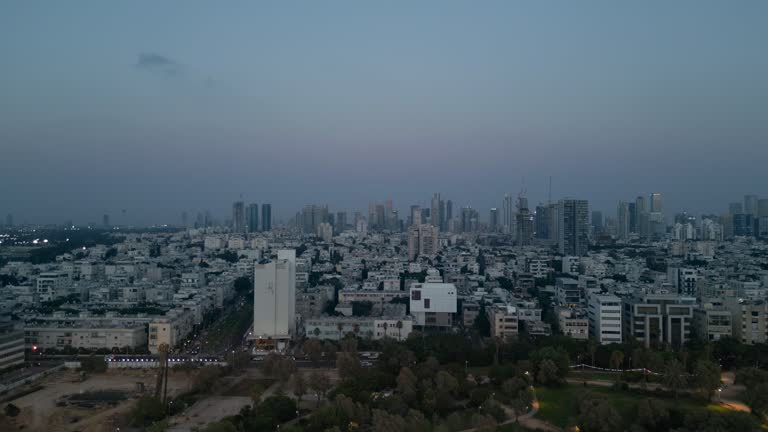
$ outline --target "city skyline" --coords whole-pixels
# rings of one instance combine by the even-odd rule
[[[1,213],[14,213],[18,222],[98,221],[107,211],[115,224],[126,208],[126,220],[138,224],[175,222],[183,211],[209,210],[219,215],[241,192],[246,200],[272,202],[277,217],[285,219],[308,201],[344,209],[364,208],[368,201],[391,197],[401,204],[421,203],[435,191],[442,191],[459,203],[481,209],[500,207],[500,196],[526,189],[532,207],[547,196],[548,178],[553,178],[553,197],[582,197],[604,212],[642,191],[661,191],[673,211],[714,212],[745,194],[768,195],[763,163],[768,157],[768,112],[766,107],[768,62],[763,54],[765,2],[747,2],[738,7],[717,2],[685,1],[672,4],[659,2],[611,7],[600,5],[488,3],[487,8],[433,1],[407,7],[346,3],[302,6],[243,4],[241,8],[211,10],[203,5],[152,4],[152,15],[139,3],[124,5],[91,4],[86,13],[69,5],[16,3],[3,6],[1,17],[4,80],[0,83],[0,126],[3,154],[0,164]]]

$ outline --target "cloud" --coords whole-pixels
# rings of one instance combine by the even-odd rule
[[[138,69],[169,77],[178,76],[182,75],[184,72],[184,67],[179,63],[165,56],[154,53],[140,53],[138,56],[138,60],[135,66]]]

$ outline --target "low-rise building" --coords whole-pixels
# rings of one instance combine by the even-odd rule
[[[489,317],[490,321],[491,336],[495,338],[500,338],[505,340],[516,339],[519,333],[519,324],[518,311],[515,306],[503,304],[496,304],[491,308]]]

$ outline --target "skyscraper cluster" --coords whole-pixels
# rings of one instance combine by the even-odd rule
[[[231,227],[233,232],[238,233],[252,233],[271,230],[271,204],[261,204],[261,215],[258,204],[252,203],[246,206],[243,201],[235,201],[232,207],[232,218]],[[204,226],[208,226],[207,221]],[[206,214],[206,219],[209,217]]]

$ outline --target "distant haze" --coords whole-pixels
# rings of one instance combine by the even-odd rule
[[[615,213],[616,201],[654,192],[663,193],[665,211],[722,212],[748,192],[768,197],[768,24],[768,1],[533,2],[440,2],[250,2],[218,4],[207,2],[6,2],[0,5],[0,223],[9,211],[18,223],[98,222],[108,212],[114,223],[179,223],[181,212],[210,211],[219,218],[228,217],[232,201],[271,202],[276,219],[290,217],[305,203],[329,204],[333,210],[367,209],[368,202],[392,198],[398,208],[427,203],[435,191],[459,206],[472,205],[486,218],[489,207],[500,207],[503,194],[525,191],[532,205],[547,199],[547,179],[552,176],[554,198],[570,196],[588,199],[593,208]]]

